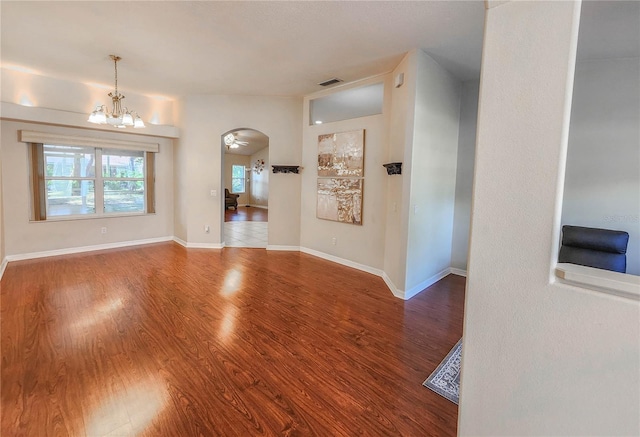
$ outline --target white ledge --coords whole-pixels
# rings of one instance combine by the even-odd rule
[[[36,107],[29,107],[7,102],[0,102],[0,119],[22,121],[74,127],[78,128],[132,134],[144,136],[152,136],[168,138],[179,138],[179,128],[168,125],[154,125],[150,123],[146,124],[145,129],[131,129],[121,130],[109,125],[98,125],[87,122],[87,114],[83,114],[69,111],[55,109]]]
[[[601,292],[640,301],[640,276],[637,276],[589,267],[566,263],[558,263],[555,270],[556,276],[565,282],[586,287]]]

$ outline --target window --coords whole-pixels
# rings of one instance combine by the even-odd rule
[[[309,125],[319,124],[339,121],[362,117],[379,114],[383,113],[384,86],[383,82],[335,92],[332,94],[314,99],[309,101]]]
[[[232,181],[231,186],[232,188],[231,193],[245,193],[245,166],[239,165],[232,165]]]
[[[46,217],[93,214],[96,210],[95,205],[95,152],[94,148],[45,145],[42,148],[44,159],[44,173],[45,187],[44,200]]]
[[[145,212],[145,195],[144,160],[145,152],[139,151],[102,150],[102,157],[103,195],[105,213],[121,212]]]
[[[123,150],[95,147],[32,143],[31,148],[32,184],[33,202],[32,219],[39,221],[54,218],[74,216],[103,216],[119,214],[154,213],[153,187],[154,153],[134,150]]]

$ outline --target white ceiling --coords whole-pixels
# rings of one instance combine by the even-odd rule
[[[113,69],[108,54],[119,54],[123,59],[119,64],[120,89],[144,94],[172,97],[191,94],[304,95],[322,89],[317,83],[336,76],[348,82],[392,70],[408,50],[420,47],[461,80],[478,79],[480,67],[484,13],[484,1],[292,1],[286,2],[210,1],[1,1],[1,58],[3,66],[25,68],[50,77],[113,86]],[[638,57],[640,50],[639,26],[640,1],[584,1],[577,58]]]
[[[235,136],[236,140],[248,143],[245,145],[241,145],[235,149],[228,148],[225,153],[241,155],[250,156],[269,146],[269,137],[261,132],[251,129],[240,129],[232,132]]]
[[[146,94],[173,97],[192,94],[303,95],[322,89],[317,83],[337,76],[347,82],[391,71],[406,52],[414,48],[422,48],[461,80],[479,78],[484,12],[484,1],[470,1],[310,1],[275,2],[159,1],[70,1],[1,1],[1,53],[3,65],[29,68],[43,75],[76,81],[113,85],[113,67],[108,54],[118,54],[124,59],[118,64],[120,89]]]

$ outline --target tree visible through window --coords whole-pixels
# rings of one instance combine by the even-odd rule
[[[46,216],[50,217],[57,216],[95,214],[95,149],[87,147],[81,147],[50,145],[44,145],[43,151],[44,157],[45,181],[46,190],[45,194],[46,206]]]
[[[113,150],[103,150],[102,155],[102,163],[104,191],[104,213],[119,212],[144,212],[145,206],[144,152],[123,151]]]
[[[232,189],[232,193],[245,193],[245,166],[239,165],[232,165],[232,183],[231,185]]]

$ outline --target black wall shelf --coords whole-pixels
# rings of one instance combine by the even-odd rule
[[[275,165],[272,165],[272,171],[274,174],[279,173],[291,173],[298,174],[300,169],[300,166]]]
[[[400,175],[402,172],[402,162],[395,162],[391,163],[384,164],[382,165],[386,168],[388,176],[389,175]]]

